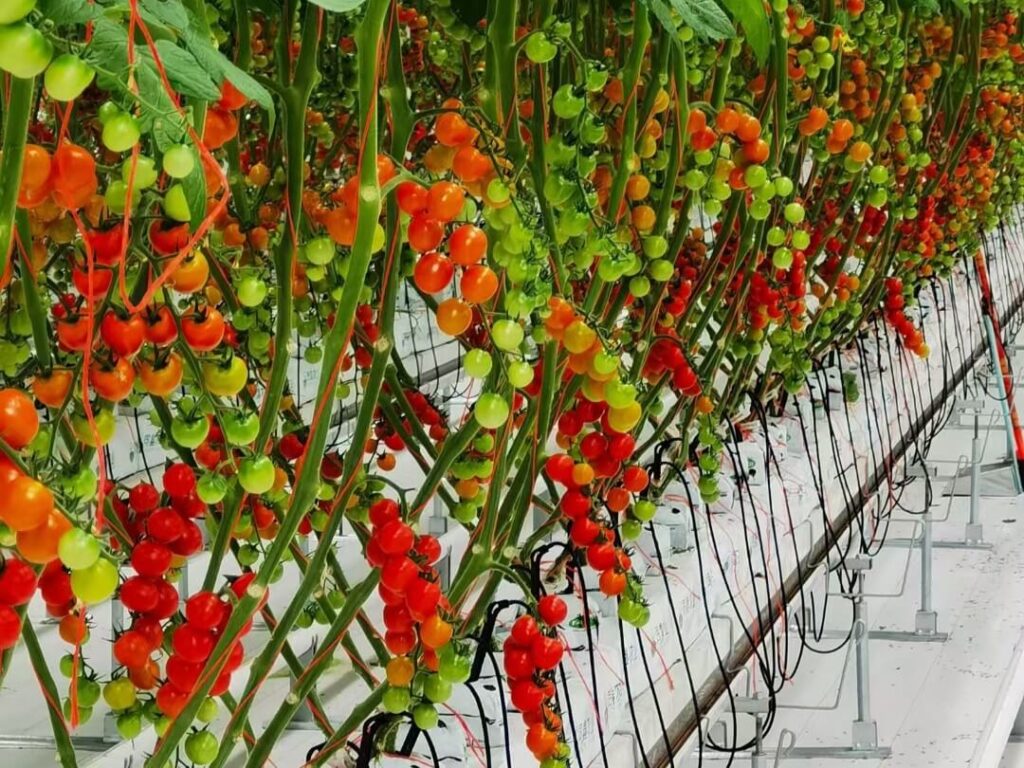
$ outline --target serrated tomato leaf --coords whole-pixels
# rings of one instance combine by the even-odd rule
[[[699,35],[712,40],[720,40],[735,37],[735,29],[728,16],[714,0],[670,0],[672,6],[680,15],[684,23],[691,28]]]
[[[166,40],[158,40],[154,45],[164,66],[169,80],[179,93],[198,99],[214,102],[220,98],[220,89],[211,78],[208,70],[202,66],[191,53]]]
[[[767,60],[771,45],[771,28],[767,12],[761,0],[723,0],[724,5],[734,19],[743,29],[746,39],[754,53],[759,64],[763,65]]]

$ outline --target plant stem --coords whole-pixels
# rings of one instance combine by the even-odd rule
[[[0,275],[7,273],[14,231],[14,221],[20,185],[14,181],[21,179],[29,124],[31,116],[36,80],[11,77],[10,95],[5,116],[2,157],[0,161],[0,178],[8,180],[0,188]],[[30,247],[30,242],[25,244],[26,248]]]

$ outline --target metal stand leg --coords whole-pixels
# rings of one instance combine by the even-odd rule
[[[856,689],[857,693],[857,719],[853,721],[851,728],[851,747],[792,747],[780,750],[779,759],[884,759],[891,756],[891,748],[879,746],[876,722],[871,713],[870,678],[870,653],[868,632],[861,632],[854,639]],[[865,575],[871,561],[865,558],[866,566],[859,570],[857,590],[852,599],[854,623],[868,626],[868,613],[864,590]]]
[[[905,631],[875,630],[868,633],[871,639],[901,642],[909,641],[918,642],[946,642],[949,634],[937,632],[937,613],[932,606],[933,580],[932,558],[933,554],[933,521],[929,511],[923,517],[923,532],[920,540],[921,558],[921,590],[920,605],[915,617],[915,628],[913,632]]]
[[[981,469],[982,456],[981,451],[981,443],[979,433],[979,416],[975,412],[974,421],[974,431],[972,439],[970,499],[969,510],[969,519],[965,529],[965,543],[969,545],[979,545],[984,543],[982,525],[979,519],[979,512]]]
[[[848,560],[847,565],[858,573],[856,592],[846,596],[852,600],[854,625],[853,646],[857,699],[857,716],[851,725],[851,745],[845,746],[797,747],[792,732],[785,732],[790,738],[789,746],[784,746],[781,737],[773,765],[778,766],[785,759],[810,759],[814,760],[833,759],[885,759],[891,756],[891,748],[879,746],[877,724],[871,713],[870,678],[870,653],[868,633],[862,630],[869,624],[864,581],[867,571],[871,566],[871,559],[862,556]],[[736,698],[736,712],[752,714],[755,718],[755,743],[751,755],[751,768],[767,768],[762,759],[766,756],[763,747],[763,711],[757,707],[764,702],[754,696],[753,698]],[[798,709],[835,709],[841,700],[842,680],[835,704],[827,707],[792,707]],[[844,664],[843,679],[847,669]]]

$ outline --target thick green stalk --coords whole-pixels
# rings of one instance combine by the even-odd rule
[[[647,8],[636,2],[633,33],[629,58],[623,76],[623,93],[626,100],[626,105],[621,138],[620,155],[609,194],[607,212],[610,220],[617,223],[619,207],[623,200],[627,180],[634,169],[634,162],[636,154],[636,132],[638,120],[638,110],[637,93],[641,69],[652,30]]]
[[[30,318],[35,354],[40,370],[47,372],[52,368],[52,356],[50,346],[50,332],[47,321],[46,312],[42,304],[36,277],[32,272],[30,265],[31,257],[32,239],[27,210],[19,209],[16,214],[17,231],[26,256],[22,262],[20,271],[26,310]]]
[[[60,708],[60,694],[47,665],[46,655],[40,645],[31,622],[26,615],[23,619],[22,634],[33,670],[38,679],[47,704],[47,711],[55,741],[58,759],[64,768],[76,768],[77,761],[70,734]]]
[[[359,610],[379,582],[379,571],[375,568],[365,579],[353,588],[324,638],[323,647],[305,671],[257,740],[246,763],[249,768],[261,768],[267,763],[270,753],[281,734],[292,720],[300,707],[313,690],[321,675],[333,658],[333,648],[345,634]]]
[[[5,115],[2,157],[0,161],[0,178],[7,180],[0,188],[0,276],[7,271],[14,230],[14,221],[20,184],[15,181],[21,178],[28,130],[33,103],[36,78],[27,79],[11,77],[10,96]],[[30,247],[30,243],[26,243],[25,248]]]
[[[285,139],[285,165],[287,174],[286,195],[286,216],[290,218],[274,253],[277,298],[274,353],[271,366],[271,373],[260,419],[260,428],[255,444],[258,451],[262,451],[275,429],[290,362],[289,343],[291,339],[293,314],[292,273],[299,244],[297,240],[303,217],[302,194],[305,180],[306,112],[317,75],[317,54],[320,26],[315,17],[315,6],[309,6],[306,14],[299,56],[291,86],[284,92],[282,122]]]

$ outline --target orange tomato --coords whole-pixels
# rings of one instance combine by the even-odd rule
[[[40,482],[25,474],[14,479],[7,487],[5,497],[0,504],[0,518],[8,527],[17,532],[32,530],[44,524],[54,509],[54,499],[52,493]]]
[[[19,389],[7,388],[0,391],[0,437],[13,449],[20,450],[29,444],[36,436],[39,426],[39,419],[31,398]]]
[[[209,276],[209,265],[206,257],[202,251],[197,250],[184,259],[169,277],[168,282],[176,291],[187,294],[196,292],[205,286]]]
[[[70,391],[73,379],[72,371],[65,369],[54,369],[48,374],[42,374],[35,377],[31,385],[34,396],[48,408],[58,408],[62,406]]]
[[[457,298],[447,298],[437,306],[437,323],[441,331],[450,336],[458,336],[464,333],[469,328],[472,321],[472,308],[462,300]]]
[[[479,304],[487,301],[495,295],[499,286],[499,281],[495,272],[489,267],[485,265],[475,265],[467,267],[460,281],[460,287],[464,300],[471,304]]]
[[[51,511],[43,524],[35,528],[17,533],[16,544],[19,552],[24,559],[35,564],[43,565],[57,558],[57,548],[60,537],[71,528],[71,524],[63,515],[56,511]]]

